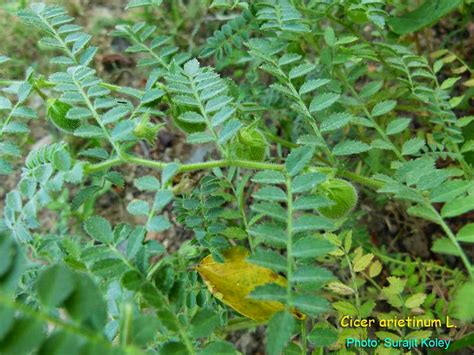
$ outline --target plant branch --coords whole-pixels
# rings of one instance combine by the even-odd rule
[[[425,207],[431,210],[431,212],[437,217],[437,222],[441,227],[457,251],[464,265],[467,270],[470,277],[472,280],[474,277],[474,271],[471,263],[469,259],[453,233],[442,217],[438,212],[432,205],[431,203],[426,202]]]
[[[189,172],[216,168],[237,167],[255,170],[266,170],[283,171],[285,168],[283,164],[267,163],[237,159],[224,159],[199,163],[183,164],[179,164],[178,173]],[[85,165],[85,173],[89,174],[108,169],[112,167],[129,163],[160,170],[163,170],[169,163],[158,161],[127,155],[121,157],[117,157],[98,163]],[[355,173],[328,167],[310,167],[309,170],[316,171],[326,174],[334,174],[351,180],[362,185],[375,189],[381,188],[384,184],[380,181],[359,175]]]

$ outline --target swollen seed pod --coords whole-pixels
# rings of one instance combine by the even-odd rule
[[[319,208],[319,212],[324,216],[331,219],[337,219],[345,217],[357,204],[358,200],[358,196],[357,191],[353,185],[347,181],[342,179],[330,179],[318,186],[318,192],[322,194],[335,203],[331,206]]]
[[[134,134],[137,138],[146,140],[149,144],[153,145],[156,139],[157,134],[159,130],[163,125],[156,125],[150,122],[149,117],[149,115],[144,115],[138,124],[134,129]]]
[[[257,129],[252,127],[248,127],[240,130],[237,136],[237,140],[234,152],[237,158],[255,161],[263,161],[265,158],[267,147],[267,142],[262,132]]]
[[[72,107],[68,104],[59,101],[55,99],[48,99],[47,104],[47,114],[52,123],[59,129],[71,134],[73,132],[81,125],[81,120],[73,120],[67,118],[67,114]]]

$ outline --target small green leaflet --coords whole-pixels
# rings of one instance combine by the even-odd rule
[[[275,171],[261,171],[256,174],[252,179],[252,181],[256,183],[267,184],[280,184],[285,183],[285,178],[283,174],[279,172]]]
[[[263,242],[271,246],[279,248],[284,248],[287,243],[287,236],[286,231],[276,225],[268,223],[261,223],[263,224],[258,224],[253,227],[249,231],[250,235],[255,236],[253,237],[261,238]]]
[[[333,47],[336,43],[336,38],[335,33],[332,27],[326,27],[326,29],[324,31],[324,39],[327,45],[331,47]]]
[[[266,349],[268,354],[280,354],[285,346],[289,341],[293,332],[295,321],[294,317],[288,311],[282,311],[275,314],[269,322],[267,328],[267,345]]]
[[[292,79],[293,79],[306,75],[312,71],[316,68],[314,64],[310,64],[304,63],[306,64],[302,64],[291,69],[289,73],[289,78]]]
[[[93,216],[88,219],[84,224],[84,229],[87,233],[91,237],[96,240],[106,244],[112,242],[113,238],[113,235],[110,223],[102,217],[97,216]]]
[[[314,153],[314,147],[310,146],[305,146],[294,149],[288,156],[285,165],[287,172],[292,176],[298,174],[310,161]]]
[[[240,121],[236,119],[234,119],[227,122],[220,132],[218,141],[221,145],[233,137],[238,131],[240,129],[241,125]]]
[[[147,202],[146,201],[138,200],[134,200],[129,203],[127,207],[127,210],[130,214],[135,215],[148,215],[149,211],[149,206]]]
[[[340,156],[358,154],[370,150],[370,146],[368,144],[358,141],[352,140],[348,140],[337,144],[333,149],[333,154],[337,156]]]
[[[330,308],[330,304],[326,299],[319,296],[311,295],[297,295],[292,301],[292,305],[296,307],[296,308],[304,313],[314,316],[318,315],[329,310]]]
[[[155,216],[150,219],[150,220],[147,225],[147,231],[160,232],[166,230],[171,227],[171,225],[169,221],[166,217],[162,216]]]
[[[391,111],[396,107],[397,103],[397,102],[393,100],[389,100],[387,101],[383,101],[375,105],[371,112],[372,116],[376,117],[379,116],[383,115]]]
[[[334,228],[334,224],[328,219],[324,217],[311,215],[304,215],[297,218],[293,223],[293,227],[292,231],[295,233],[306,231],[311,231],[326,230]]]
[[[474,223],[469,223],[462,227],[458,232],[456,237],[458,241],[463,242],[470,243],[474,243]]]
[[[327,240],[319,238],[311,237],[305,237],[296,241],[293,247],[293,256],[296,257],[306,258],[307,257],[318,257],[326,254],[334,250],[335,246]]]
[[[262,202],[264,203],[253,204],[251,207],[252,210],[256,212],[261,214],[266,215],[280,221],[286,221],[287,214],[285,209],[279,204],[278,203]]]
[[[300,193],[305,192],[312,189],[325,180],[326,180],[326,175],[319,173],[305,173],[307,174],[302,174],[295,177],[292,183],[292,193]]]
[[[407,118],[399,118],[392,121],[387,125],[386,130],[386,134],[388,135],[392,135],[397,134],[405,130],[409,125],[411,121],[411,119]]]
[[[278,65],[281,66],[287,65],[295,62],[301,59],[303,57],[299,54],[293,53],[286,53],[288,54],[284,54],[278,61]]]
[[[419,150],[424,147],[425,143],[424,139],[417,137],[416,137],[409,140],[403,144],[402,149],[402,154],[405,155],[412,155],[418,153]]]
[[[286,289],[279,285],[274,283],[268,283],[263,285],[255,287],[253,291],[252,291],[250,295],[252,299],[261,300],[273,300],[281,302],[285,302],[286,298]]]
[[[308,338],[311,343],[318,347],[325,347],[329,346],[335,342],[336,342],[338,334],[336,331],[324,325],[318,326],[317,324],[313,329],[309,335]]]
[[[41,303],[49,307],[56,307],[62,303],[72,292],[74,288],[73,274],[68,268],[59,264],[50,267],[41,272],[36,285]]]
[[[274,201],[278,201],[283,202],[287,200],[287,196],[285,192],[281,189],[277,187],[272,186],[268,186],[260,189],[253,195],[254,198],[258,200]]]
[[[447,238],[441,238],[435,240],[431,248],[432,251],[436,253],[443,254],[458,256],[460,256],[460,255],[459,251],[451,241]]]
[[[193,111],[187,111],[179,116],[179,118],[182,122],[183,121],[190,123],[205,123],[206,121],[204,117],[198,113]]]
[[[328,108],[334,104],[340,97],[340,95],[335,93],[323,93],[325,94],[318,95],[313,99],[310,105],[309,109],[311,113],[321,111]]]
[[[451,201],[447,202],[443,207],[441,211],[442,217],[446,218],[450,217],[454,217],[474,210],[474,196],[469,196],[465,197],[461,197]]]
[[[259,250],[246,259],[247,261],[259,265],[263,267],[269,268],[277,272],[282,272],[286,271],[286,258],[274,251],[268,250]]]
[[[162,185],[164,186],[178,173],[179,169],[179,164],[175,163],[169,163],[171,164],[167,164],[163,170],[162,175]]]
[[[305,283],[322,284],[330,280],[335,279],[335,277],[332,272],[324,268],[316,266],[310,265],[303,265],[299,266],[292,276],[291,282],[296,283]]]
[[[331,80],[327,79],[319,79],[315,80],[309,80],[304,83],[300,88],[299,91],[300,95],[302,95],[313,91],[323,86],[328,84]]]
[[[171,190],[161,190],[156,193],[154,203],[152,208],[156,211],[160,211],[174,198],[173,194]]]
[[[323,120],[320,127],[321,132],[326,132],[331,131],[342,128],[343,127],[350,123],[353,118],[352,114],[346,113],[336,113],[332,114]]]
[[[187,142],[191,144],[199,144],[208,143],[214,141],[215,139],[210,133],[206,132],[198,132],[190,134],[187,138]]]
[[[160,182],[156,177],[152,176],[142,176],[142,177],[135,179],[134,182],[135,187],[142,191],[156,191],[160,189]]]
[[[390,17],[386,20],[394,32],[400,35],[403,35],[415,32],[440,20],[444,16],[448,14],[459,6],[464,1],[460,0],[425,0],[424,3],[415,10],[399,17]]]

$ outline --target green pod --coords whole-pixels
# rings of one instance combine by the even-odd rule
[[[47,103],[47,116],[56,127],[61,130],[65,132],[70,133],[74,132],[81,124],[81,120],[73,120],[67,118],[67,114],[72,107],[68,104],[59,101],[55,99],[49,99]]]
[[[353,185],[347,181],[342,179],[329,179],[318,186],[317,191],[335,203],[331,206],[319,208],[319,212],[324,216],[331,219],[339,219],[344,217],[351,212],[358,202],[358,196],[357,191]]]
[[[249,127],[240,130],[236,138],[237,142],[234,146],[234,153],[237,158],[242,159],[256,161],[264,161],[265,159],[268,144],[262,132],[255,128]]]
[[[158,125],[151,123],[149,119],[149,115],[144,115],[138,124],[134,129],[133,133],[137,138],[146,140],[149,144],[153,145],[156,139],[158,131],[164,125],[162,124]]]

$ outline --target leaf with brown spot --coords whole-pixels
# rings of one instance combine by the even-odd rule
[[[287,280],[270,269],[259,266],[246,261],[249,252],[245,249],[240,247],[234,247],[222,253],[224,256],[224,263],[216,262],[211,255],[206,256],[199,264],[196,268],[203,279],[209,290],[215,297],[239,313],[247,317],[260,322],[267,321],[277,312],[286,308],[282,303],[275,301],[263,301],[251,299],[248,295],[257,287],[265,284],[272,283],[285,287],[287,286]],[[292,311],[296,318],[302,319],[306,316],[295,310]]]

